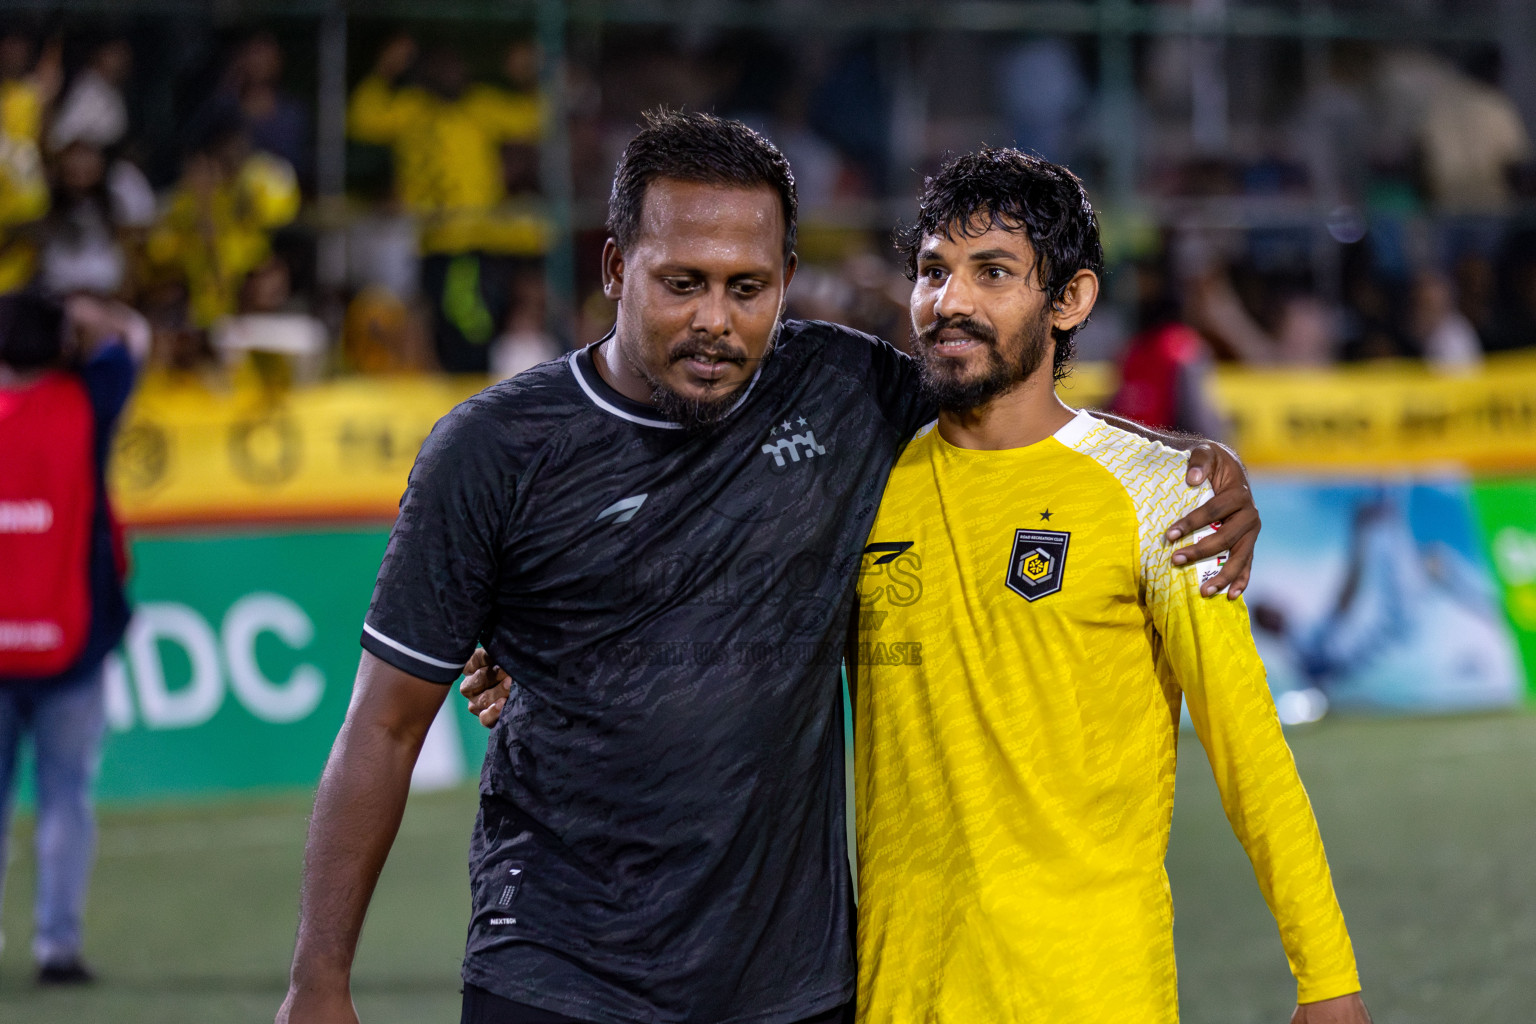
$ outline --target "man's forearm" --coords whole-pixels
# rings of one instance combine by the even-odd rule
[[[306,846],[299,928],[291,979],[295,990],[316,985],[346,985],[368,903],[403,816],[416,751],[395,745],[381,730],[351,722],[343,730],[322,777]]]
[[[345,990],[367,906],[402,819],[414,763],[446,689],[405,676],[365,654],[351,708],[335,744],[320,783],[306,847],[299,927],[291,979],[292,993],[327,991],[334,994]]]

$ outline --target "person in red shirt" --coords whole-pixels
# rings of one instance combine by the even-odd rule
[[[1224,423],[1209,399],[1210,356],[1204,338],[1180,319],[1178,302],[1172,295],[1168,274],[1160,268],[1142,267],[1137,274],[1142,294],[1139,317],[1142,328],[1130,341],[1120,360],[1120,384],[1108,411],[1156,429],[1220,438],[1225,432]]]
[[[130,615],[123,589],[124,562],[106,496],[104,468],[113,433],[148,342],[148,324],[126,307],[86,297],[72,298],[66,308],[28,292],[0,296],[0,510],[0,872],[5,864],[6,836],[22,738],[30,735],[35,766],[37,874],[36,926],[32,947],[40,985],[77,984],[94,980],[81,955],[83,909],[96,837],[91,794],[105,728],[104,659],[121,639]]]

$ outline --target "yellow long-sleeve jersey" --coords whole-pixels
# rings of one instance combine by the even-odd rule
[[[42,122],[43,102],[35,85],[28,81],[0,82],[0,295],[23,288],[35,273],[36,249],[32,241],[15,233],[11,228],[36,220],[47,213],[50,203],[47,178],[37,142]]]
[[[421,244],[426,253],[452,253],[477,249],[529,256],[543,252],[547,242],[543,221],[525,211],[497,209],[506,198],[499,147],[505,142],[537,142],[542,118],[540,99],[481,85],[471,86],[459,99],[445,99],[417,86],[396,88],[375,75],[361,81],[351,96],[348,114],[348,134],[359,140],[393,147],[397,191],[407,208],[424,218]]]
[[[1312,811],[1279,724],[1241,602],[1199,596],[1200,567],[1174,567],[1161,532],[1206,496],[1185,485],[1185,455],[1080,414],[1053,437],[1019,450],[980,451],[955,448],[932,429],[909,444],[892,473],[861,568],[855,728],[859,878],[859,1022],[938,1024],[1172,1022],[1178,1015],[1170,891],[1163,866],[1171,820],[1181,696],[1209,755],[1225,809],[1277,921],[1302,1002],[1358,991],[1355,962]]]
[[[237,310],[240,290],[247,275],[271,257],[271,232],[293,221],[300,209],[301,194],[293,168],[286,161],[267,153],[255,153],[244,161],[237,176],[218,185],[206,198],[188,183],[178,186],[147,242],[147,254],[152,264],[183,277],[188,287],[190,320],[201,328]]]

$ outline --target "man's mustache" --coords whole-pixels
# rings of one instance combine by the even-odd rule
[[[691,339],[680,343],[670,350],[668,357],[669,363],[674,363],[691,358],[701,358],[730,363],[740,366],[749,361],[745,349],[734,346],[708,342],[701,339],[695,340]]]
[[[937,345],[939,333],[946,330],[959,330],[979,342],[995,346],[998,334],[989,326],[967,317],[948,317],[939,319],[922,329],[917,336],[920,341],[929,345]]]

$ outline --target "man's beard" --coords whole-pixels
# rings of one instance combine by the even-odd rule
[[[999,348],[996,331],[989,326],[965,317],[941,318],[918,333],[913,346],[918,357],[920,389],[925,398],[946,412],[967,412],[1007,393],[1037,370],[1050,351],[1050,309],[1048,304],[1034,323],[1025,325],[1012,341],[1020,354],[1017,361],[1010,363]],[[935,353],[939,332],[957,328],[985,346],[986,364],[981,375],[972,377],[959,372],[969,367],[951,366],[950,360]]]
[[[646,380],[651,390],[651,402],[662,416],[681,425],[687,433],[702,435],[714,432],[731,412],[752,380],[752,376],[730,389],[711,387],[705,394],[696,397],[681,394],[671,388],[659,374],[654,373],[639,359],[631,359],[631,367]],[[744,349],[732,344],[712,343],[702,338],[689,338],[668,353],[668,366],[689,358],[701,356],[745,366],[749,361]],[[782,325],[782,317],[775,324],[755,372],[759,372],[773,353]]]

